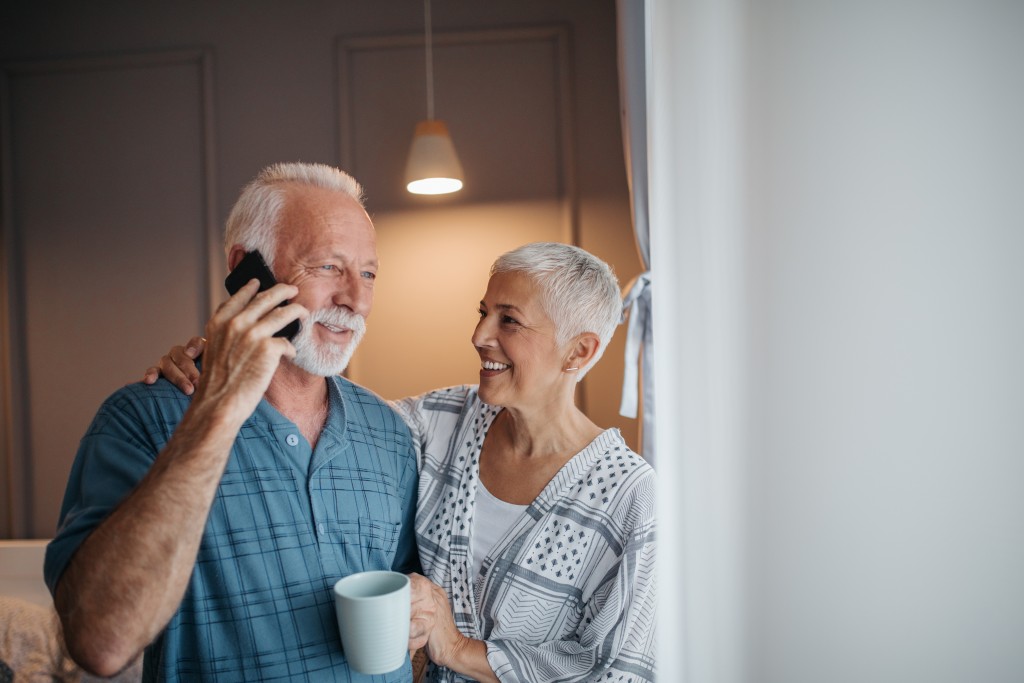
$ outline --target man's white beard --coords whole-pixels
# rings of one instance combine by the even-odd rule
[[[314,312],[302,324],[299,332],[292,341],[296,351],[296,355],[292,363],[306,372],[319,376],[326,377],[340,374],[347,366],[355,350],[365,333],[365,319],[361,315],[349,312],[344,309],[320,309]],[[319,342],[314,339],[314,327],[319,321],[335,327],[351,329],[353,333],[349,343],[344,345],[328,342]]]

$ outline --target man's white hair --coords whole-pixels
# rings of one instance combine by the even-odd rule
[[[537,242],[519,247],[500,256],[491,267],[490,274],[505,273],[523,273],[541,288],[542,307],[555,325],[557,344],[563,345],[578,335],[587,332],[595,333],[601,342],[593,360],[578,370],[577,381],[581,379],[603,354],[621,319],[622,304],[619,284],[610,266],[605,262],[579,247],[559,243]]]
[[[239,244],[247,251],[260,251],[268,265],[273,270],[280,216],[284,205],[285,193],[288,183],[324,188],[341,192],[351,197],[363,206],[363,190],[360,184],[350,175],[334,167],[317,163],[290,162],[274,164],[266,168],[245,186],[231,211],[226,224],[224,245],[226,256],[234,245]]]

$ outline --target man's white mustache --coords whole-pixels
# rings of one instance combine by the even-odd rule
[[[334,327],[350,329],[358,335],[365,333],[366,325],[365,319],[362,315],[342,309],[318,309],[312,313],[307,320],[306,324],[324,323]]]

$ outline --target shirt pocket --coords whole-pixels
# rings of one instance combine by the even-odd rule
[[[343,574],[365,571],[391,569],[397,548],[401,525],[397,523],[375,520],[365,517],[360,517],[353,521],[338,522],[338,548],[340,563]]]

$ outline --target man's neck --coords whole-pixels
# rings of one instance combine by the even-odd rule
[[[278,368],[265,394],[268,401],[283,415],[293,422],[300,425],[312,415],[322,410],[328,401],[328,394],[326,378],[310,374],[285,361]]]

